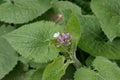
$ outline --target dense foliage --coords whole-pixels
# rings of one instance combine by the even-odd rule
[[[62,0],[5,0],[0,0],[0,80],[119,80],[120,78],[120,27],[120,0],[68,0],[70,1]]]

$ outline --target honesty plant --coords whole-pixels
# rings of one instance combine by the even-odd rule
[[[69,1],[47,0],[1,0],[0,3],[0,80],[120,80],[120,70],[119,66],[120,52],[120,24],[119,26],[120,20],[119,10],[120,6],[120,0],[74,0],[75,4]],[[86,10],[86,8],[89,9],[91,10]],[[79,6],[75,5],[78,4]]]

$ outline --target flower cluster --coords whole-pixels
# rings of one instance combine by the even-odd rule
[[[62,34],[61,36],[59,32],[57,33],[56,34],[55,32],[54,37],[57,38],[57,47],[60,47],[61,45],[66,46],[70,46],[73,39],[73,37],[68,33],[62,33]]]

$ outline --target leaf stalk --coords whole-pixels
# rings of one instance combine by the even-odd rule
[[[82,67],[82,66],[81,62],[77,59],[76,54],[77,53],[72,53],[71,52],[70,57],[73,61],[73,64],[77,70],[78,69],[81,67]]]

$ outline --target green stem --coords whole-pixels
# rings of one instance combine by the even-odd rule
[[[74,63],[73,64],[77,70],[78,69],[81,67],[82,67],[82,65],[80,61],[76,58],[76,54],[75,53],[71,53],[73,54],[70,54],[70,58],[72,59]]]
[[[77,59],[75,51],[74,53],[70,52],[66,49],[63,47],[61,48],[65,50],[64,51],[68,53],[70,57],[73,62],[73,66],[74,65],[76,69],[78,69],[82,66],[81,62]]]

